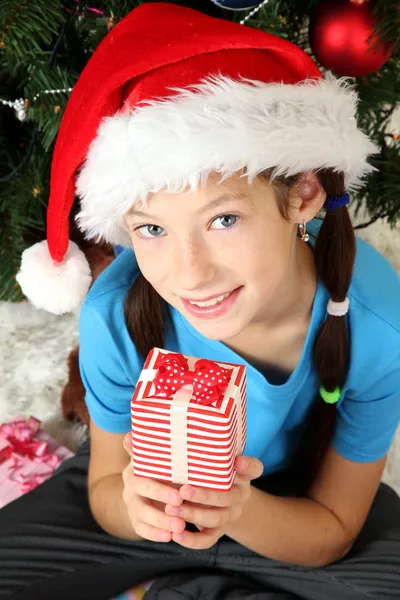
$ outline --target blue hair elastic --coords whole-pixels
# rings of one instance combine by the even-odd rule
[[[325,201],[324,207],[328,210],[334,210],[341,207],[348,205],[350,202],[350,197],[349,193],[345,193],[344,195],[337,197],[327,196],[326,203]]]

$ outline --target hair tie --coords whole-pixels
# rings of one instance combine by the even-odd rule
[[[329,404],[333,404],[337,403],[340,398],[341,394],[341,390],[340,387],[336,387],[332,392],[328,392],[323,385],[319,388],[319,392],[322,398],[325,402]]]
[[[340,317],[346,315],[349,309],[349,306],[350,302],[348,297],[346,297],[344,301],[340,302],[335,302],[330,299],[327,305],[327,311],[329,315]]]
[[[331,196],[327,196],[324,206],[327,210],[334,210],[349,204],[350,202],[350,196],[347,192],[341,196],[335,197]]]

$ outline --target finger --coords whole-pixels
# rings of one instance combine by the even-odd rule
[[[135,527],[135,531],[139,537],[152,541],[159,542],[170,542],[172,539],[172,533],[164,530],[158,529],[155,527],[142,522],[138,522]]]
[[[263,474],[264,468],[263,464],[258,458],[252,457],[240,456],[236,458],[235,465],[236,474],[245,477],[249,480],[255,479],[259,477]]]
[[[224,508],[204,507],[203,505],[193,504],[185,501],[180,510],[179,515],[184,521],[192,523],[198,527],[200,526],[204,528],[215,528],[224,526],[228,522],[232,522],[238,519],[242,512],[242,506],[238,504],[228,508]],[[177,507],[166,504],[165,511],[167,515],[175,515],[175,510]]]
[[[153,500],[178,506],[183,502],[178,490],[165,483],[149,478],[136,476],[132,474],[134,479],[133,485],[136,493],[141,496]]]
[[[224,492],[207,488],[201,488],[185,484],[180,488],[179,493],[181,498],[197,504],[202,504],[215,507],[228,507],[243,501],[244,494],[241,485],[233,485],[230,491]]]
[[[172,533],[172,540],[184,547],[194,549],[207,549],[215,545],[219,538],[223,535],[223,531],[219,528],[213,529],[205,528],[200,532],[191,532],[186,530],[182,533]]]
[[[184,531],[185,527],[185,522],[182,518],[169,516],[163,511],[153,505],[151,500],[144,498],[137,513],[137,518],[139,521],[144,523],[166,531],[180,533]]]
[[[130,489],[137,495],[164,503],[164,504],[169,503],[175,505],[179,505],[182,503],[182,499],[179,494],[179,491],[173,487],[163,482],[149,478],[135,475],[133,469],[133,462],[132,459],[122,472],[123,480],[125,487]]]
[[[124,436],[123,441],[123,446],[124,448],[131,457],[132,455],[132,441],[131,432],[129,432]]]

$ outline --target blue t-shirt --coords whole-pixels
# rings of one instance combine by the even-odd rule
[[[388,261],[370,245],[357,238],[357,251],[352,283],[349,291],[350,307],[347,317],[351,343],[351,364],[338,406],[337,425],[332,441],[333,448],[345,458],[359,462],[374,461],[384,456],[389,450],[400,419],[400,278]],[[319,388],[312,357],[312,349],[316,333],[327,315],[326,308],[330,296],[322,283],[318,281],[309,329],[300,360],[295,370],[278,384],[221,342],[205,338],[175,309],[169,305],[171,324],[167,326],[165,349],[212,360],[246,364],[247,370],[247,440],[244,454],[258,458],[264,463],[264,475],[287,467],[304,431],[306,414]],[[126,293],[139,272],[133,251],[127,249],[104,271],[91,288],[82,308],[80,322],[80,370],[86,390],[86,401],[91,418],[97,426],[109,432],[122,433],[130,430],[130,403],[144,360],[137,352],[125,326],[123,304]],[[308,225],[313,243],[321,221],[316,219]]]

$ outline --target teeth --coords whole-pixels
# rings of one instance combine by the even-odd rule
[[[210,300],[202,302],[194,302],[190,301],[189,300],[190,304],[195,305],[201,307],[208,307],[213,306],[225,300],[231,293],[232,292],[228,292],[228,293]]]

